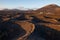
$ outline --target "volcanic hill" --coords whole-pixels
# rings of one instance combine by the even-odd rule
[[[19,9],[12,10],[6,9],[4,10],[0,10],[0,40],[60,40],[60,6],[59,6],[55,4],[52,4],[48,5],[44,7],[40,8],[36,10],[17,10]]]

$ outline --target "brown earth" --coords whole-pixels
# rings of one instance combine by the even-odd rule
[[[60,40],[60,6],[54,5],[56,4],[50,4],[52,5],[48,5],[39,9],[35,10],[29,10],[25,11],[17,10],[0,10],[0,33],[1,37],[0,35],[0,40]]]

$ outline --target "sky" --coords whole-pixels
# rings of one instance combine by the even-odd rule
[[[53,4],[55,4],[60,5],[60,0],[0,0],[0,9],[9,8],[9,9],[18,8],[28,8],[32,9],[36,8],[40,8],[46,5]]]

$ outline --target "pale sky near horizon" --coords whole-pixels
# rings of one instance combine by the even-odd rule
[[[39,8],[49,4],[55,4],[60,5],[60,0],[0,0],[0,9],[7,8],[19,8],[17,7],[24,8],[22,7],[27,8]]]

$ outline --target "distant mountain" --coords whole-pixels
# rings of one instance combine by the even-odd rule
[[[7,11],[14,12],[27,13],[38,13],[42,12],[46,13],[50,12],[51,13],[60,13],[60,7],[58,5],[54,4],[50,4],[50,5],[45,6],[41,8],[36,9],[34,10],[35,9],[30,9],[22,7],[21,7],[14,9],[5,9],[1,11]]]
[[[60,8],[58,5],[54,4],[49,4],[51,5],[48,5],[36,10],[36,12],[39,12],[37,13],[42,12],[50,12],[54,13],[56,8]]]

